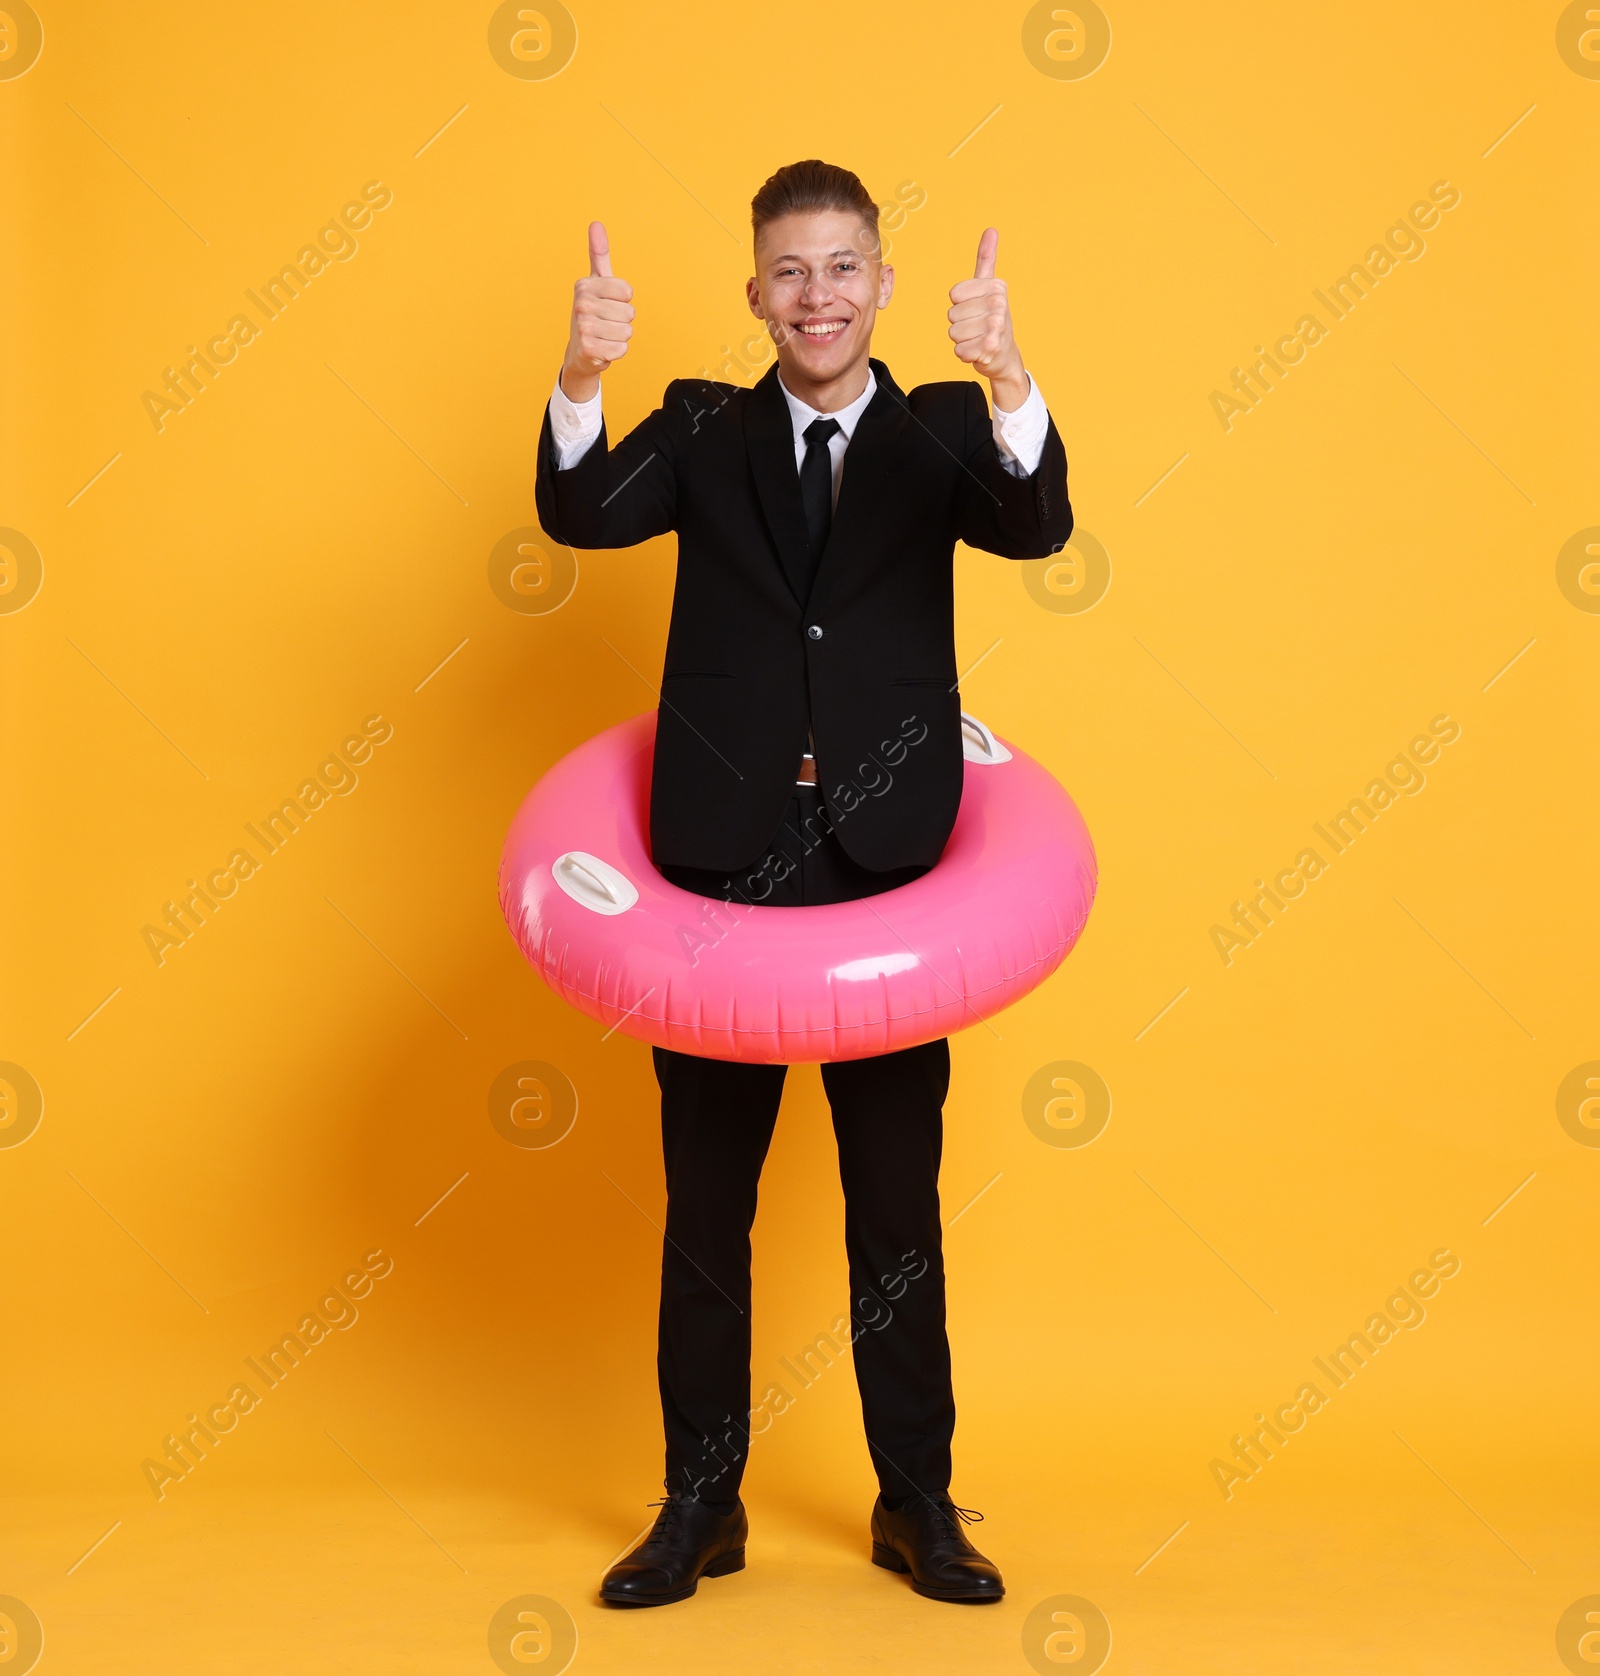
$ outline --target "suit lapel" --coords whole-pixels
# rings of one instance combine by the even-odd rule
[[[806,570],[808,540],[795,457],[793,424],[774,365],[753,388],[744,413],[748,457],[765,518],[777,550],[790,593],[803,608],[808,602],[800,590]],[[812,588],[813,597],[832,566],[855,551],[867,526],[872,498],[909,422],[906,399],[883,363],[870,361],[878,389],[857,424],[845,454],[839,494],[827,542]]]
[[[807,567],[808,538],[796,464],[793,425],[775,365],[755,384],[744,410],[747,451],[760,502],[790,590],[797,603],[804,604],[799,588]]]
[[[877,385],[875,395],[862,414],[845,452],[840,487],[829,534],[812,590],[814,600],[832,573],[858,552],[869,523],[872,500],[882,492],[882,477],[898,448],[909,419],[905,397],[884,364],[874,359],[870,363]]]

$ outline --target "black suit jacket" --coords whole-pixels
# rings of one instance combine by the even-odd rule
[[[1073,530],[1064,447],[1052,421],[1038,470],[1018,479],[1001,466],[984,392],[972,381],[929,383],[904,394],[875,359],[876,390],[848,445],[831,532],[808,598],[799,597],[807,544],[791,421],[774,366],[752,389],[706,380],[673,380],[657,408],[612,449],[604,432],[571,470],[556,470],[548,410],[539,443],[536,496],[541,525],[552,538],[575,548],[620,548],[676,530],[678,562],[654,753],[650,834],[654,862],[730,870],[759,862],[786,812],[810,720],[820,785],[844,849],[861,865],[878,871],[937,862],[955,819],[963,782],[951,585],[955,541],[1020,561],[1058,552]]]

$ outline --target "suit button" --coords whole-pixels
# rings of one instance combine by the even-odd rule
[[[807,632],[809,638],[813,640],[820,640],[823,636],[823,630],[820,625],[813,624],[808,627]]]

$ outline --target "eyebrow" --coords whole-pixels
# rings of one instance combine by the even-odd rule
[[[864,256],[864,253],[852,247],[838,247],[827,254],[827,260],[841,256]],[[774,257],[769,261],[768,266],[774,266],[786,262],[803,262],[805,258],[796,254],[791,253]]]

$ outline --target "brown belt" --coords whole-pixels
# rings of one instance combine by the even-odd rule
[[[803,754],[797,770],[795,783],[813,785],[817,783],[817,777],[814,758],[812,754],[808,752]]]

